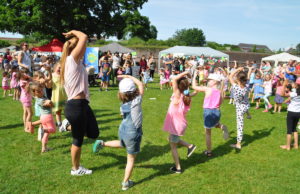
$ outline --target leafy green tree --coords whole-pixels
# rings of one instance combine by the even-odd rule
[[[298,45],[297,43],[296,49],[297,55],[300,55],[300,42]]]
[[[123,31],[124,35],[124,38],[129,38],[138,37],[144,40],[155,39],[156,39],[157,35],[157,30],[155,26],[151,25],[148,17],[144,16],[143,16],[137,11],[136,11],[132,13],[130,12],[125,12],[123,15],[123,16],[125,20],[125,24],[126,26]]]
[[[62,33],[74,29],[80,30],[91,36],[103,37],[114,36],[122,38],[124,34],[124,30],[132,15],[134,16],[134,20],[137,24],[137,20],[142,18],[142,22],[141,25],[145,24],[145,21],[148,21],[145,31],[149,30],[150,35],[151,26],[149,20],[138,14],[138,9],[142,7],[148,0],[84,0],[71,0],[67,1],[57,0],[0,0],[0,31],[4,32],[5,31],[26,35],[30,35],[34,33],[39,33],[46,37],[50,36],[65,40],[61,34]],[[135,36],[137,32],[141,32],[137,30],[131,33]],[[134,29],[127,29],[127,32]]]
[[[202,30],[197,28],[190,28],[192,29],[187,29],[177,30],[174,35],[173,38],[174,40],[178,41],[184,45],[189,46],[202,46],[206,43],[206,39],[204,34]]]

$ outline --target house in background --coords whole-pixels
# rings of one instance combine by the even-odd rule
[[[245,43],[241,43],[237,46],[244,52],[256,52],[271,53],[272,51],[265,45],[248,44]]]

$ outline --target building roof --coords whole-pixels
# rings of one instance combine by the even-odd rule
[[[272,51],[265,45],[250,44],[245,43],[241,43],[237,46],[241,48],[241,49],[248,50],[253,49],[254,45],[256,48],[256,49],[260,50],[261,49],[265,49],[267,51]]]

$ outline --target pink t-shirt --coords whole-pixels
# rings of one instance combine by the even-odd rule
[[[211,88],[212,92],[211,90],[211,95],[207,97],[205,97],[203,105],[203,108],[210,109],[212,109],[219,108],[221,104],[221,94],[220,90],[213,88]]]
[[[171,101],[165,120],[163,129],[171,134],[179,136],[182,136],[184,133],[187,126],[186,114],[189,110],[190,107],[184,104],[183,100],[183,96],[182,94],[180,98],[178,104],[175,104],[175,100],[174,95],[172,95],[171,100]]]
[[[5,77],[3,77],[2,82],[2,87],[6,87],[9,86],[9,78]]]
[[[170,71],[166,70],[164,74],[165,75],[165,79],[169,80],[170,76]]]
[[[21,93],[20,97],[20,101],[23,103],[30,103],[32,102],[32,98],[31,93],[26,91],[26,87],[29,83],[28,81],[24,80],[20,80]]]
[[[86,70],[83,64],[77,64],[72,55],[71,55],[66,58],[65,68],[64,77],[65,81],[64,85],[66,93],[68,97],[68,100],[72,99],[76,96],[82,92],[84,92],[86,99],[89,100],[88,80],[88,75]]]
[[[276,94],[278,94],[278,95],[282,96],[284,88],[283,86],[278,86],[276,89]]]

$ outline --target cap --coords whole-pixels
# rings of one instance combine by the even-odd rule
[[[136,88],[135,84],[132,80],[128,78],[124,78],[124,80],[123,78],[119,84],[119,90],[121,93],[130,92],[134,92],[132,91],[136,90]]]
[[[207,79],[211,80],[220,81],[221,81],[221,77],[218,75],[214,73],[213,74],[209,74],[209,75]]]

